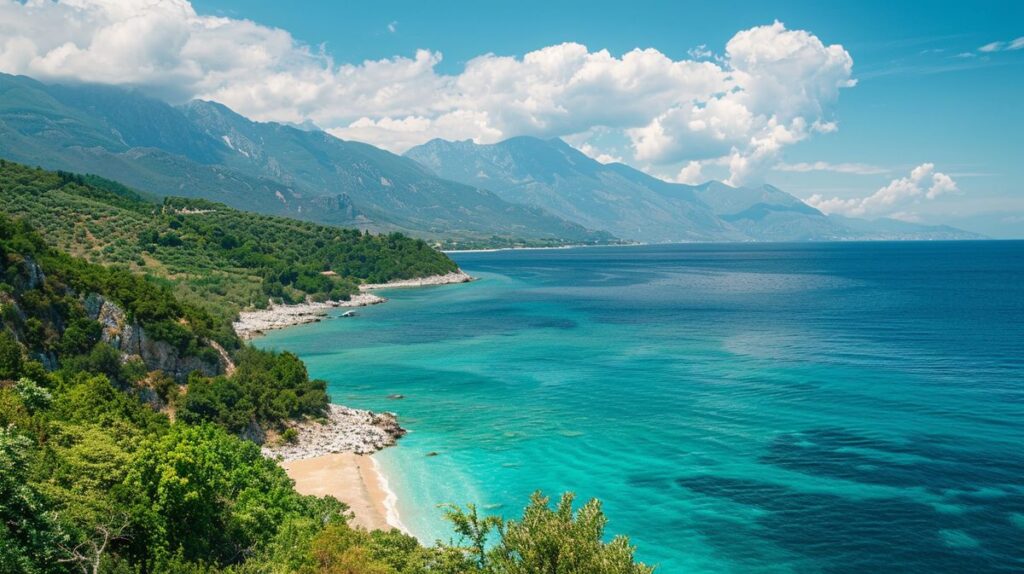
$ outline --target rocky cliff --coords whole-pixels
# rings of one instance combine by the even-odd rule
[[[227,365],[207,362],[197,357],[183,356],[171,345],[167,342],[156,340],[146,334],[145,329],[135,322],[129,320],[124,310],[114,303],[97,294],[90,294],[84,302],[89,317],[101,323],[102,329],[101,340],[121,352],[123,359],[140,358],[149,370],[161,370],[171,375],[180,381],[186,379],[191,372],[197,371],[206,376],[213,376],[226,371]]]

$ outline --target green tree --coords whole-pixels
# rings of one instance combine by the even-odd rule
[[[0,380],[14,380],[18,379],[21,373],[23,362],[22,350],[21,346],[7,329],[0,330]]]
[[[42,573],[56,571],[55,565],[58,559],[57,547],[60,539],[56,526],[49,517],[50,503],[28,482],[27,463],[32,441],[10,429],[0,427],[0,572],[15,574]]]
[[[447,516],[467,544],[465,550],[477,559],[479,570],[491,574],[650,574],[654,569],[634,560],[634,550],[626,537],[618,536],[607,542],[602,541],[607,520],[598,500],[591,500],[577,511],[573,509],[574,496],[570,493],[564,494],[555,508],[551,508],[549,499],[537,492],[531,498],[521,520],[502,522],[478,516],[475,508],[471,506],[465,511],[450,507]],[[493,548],[485,550],[489,535],[494,529],[500,534]]]

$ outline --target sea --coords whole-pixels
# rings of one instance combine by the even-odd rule
[[[474,503],[483,512],[515,519],[536,490],[556,501],[562,493],[574,492],[578,504],[598,498],[608,519],[606,536],[627,535],[639,558],[663,573],[869,573],[1024,572],[1024,241],[700,244],[453,253],[456,263],[479,280],[459,285],[384,291],[389,303],[359,310],[357,316],[276,331],[256,341],[262,347],[294,352],[307,362],[311,375],[327,380],[332,401],[360,408],[395,411],[411,433],[375,457],[395,493],[400,523],[424,542],[451,540],[442,505]]]

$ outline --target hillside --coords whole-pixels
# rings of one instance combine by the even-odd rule
[[[344,299],[357,291],[359,282],[375,283],[447,273],[456,269],[454,262],[422,241],[396,234],[380,235],[240,211],[213,202],[176,198],[156,202],[120,185],[101,178],[43,171],[0,160],[0,211],[30,221],[52,245],[96,263],[112,264],[159,279],[182,299],[217,316],[222,329],[241,307],[264,306],[269,298],[292,302],[306,299]]]
[[[32,165],[80,173],[94,173],[160,196],[179,196],[207,199],[250,211],[385,232],[400,231],[435,240],[488,245],[587,243],[610,241],[609,234],[591,231],[538,209],[510,203],[488,191],[439,178],[415,162],[363,143],[342,141],[320,131],[306,131],[281,124],[253,122],[216,103],[194,102],[178,108],[132,91],[112,87],[47,85],[25,77],[0,74],[0,157]]]
[[[345,505],[330,497],[299,496],[284,470],[250,441],[244,439],[290,419],[322,415],[327,403],[324,381],[309,381],[303,363],[293,355],[238,348],[233,355],[238,364],[228,375],[223,367],[228,359],[209,346],[210,318],[176,300],[165,287],[130,272],[95,265],[53,249],[23,221],[0,217],[0,572],[22,574],[65,574],[73,572],[394,572],[456,574],[492,572],[491,565],[518,553],[518,567],[533,570],[547,558],[521,554],[522,549],[540,543],[556,556],[570,548],[585,545],[584,562],[609,573],[646,574],[651,570],[633,562],[633,551],[621,537],[609,544],[602,542],[604,518],[596,501],[577,512],[555,513],[539,495],[529,504],[529,523],[504,522],[491,551],[453,544],[427,548],[397,530],[371,533],[349,527]],[[454,524],[478,527],[482,541],[502,522],[455,508],[448,510]],[[545,540],[549,531],[579,525],[573,536]]]
[[[406,154],[443,177],[494,191],[506,200],[542,208],[566,219],[594,229],[606,229],[622,239],[649,242],[729,241],[803,241],[919,239],[972,239],[980,236],[949,227],[930,227],[829,217],[790,194],[771,185],[735,188],[713,180],[697,186],[665,182],[621,163],[601,164],[558,139],[545,140],[529,137],[518,137],[485,146],[468,141],[454,142],[436,139],[408,150]]]
[[[710,207],[717,216],[754,241],[774,241],[841,240],[858,234],[829,219],[822,213],[793,196],[771,185],[735,188],[716,181],[712,181],[693,187],[693,192],[698,199]]]
[[[621,164],[604,165],[590,158],[559,139],[545,140],[529,137],[517,137],[493,145],[478,145],[470,141],[452,142],[437,139],[411,149],[406,154],[443,177],[491,190],[506,200],[540,208],[589,228],[604,229],[621,238],[644,242],[721,241],[746,239],[744,235],[720,219],[685,186],[669,184]]]
[[[828,217],[838,224],[857,233],[870,236],[874,238],[889,240],[972,240],[985,239],[986,236],[946,225],[929,225],[886,218],[881,218],[870,220],[845,217],[834,213]]]

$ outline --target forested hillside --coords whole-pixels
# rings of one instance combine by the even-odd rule
[[[30,221],[51,244],[93,262],[108,264],[156,278],[171,288],[183,301],[206,308],[224,325],[241,307],[264,306],[269,298],[292,302],[306,299],[345,299],[363,282],[376,283],[446,273],[457,269],[451,260],[421,240],[411,239],[397,233],[382,235],[245,212],[203,200],[174,198],[155,201],[119,184],[98,177],[46,171],[0,160],[0,211]]]
[[[452,507],[448,512],[463,542],[427,548],[398,531],[369,533],[348,526],[344,505],[334,499],[300,496],[279,464],[262,456],[256,444],[236,437],[248,427],[280,424],[284,419],[318,415],[327,403],[323,381],[310,381],[296,356],[243,349],[236,352],[237,367],[229,374],[209,345],[216,336],[214,320],[202,310],[179,302],[169,289],[146,277],[89,263],[54,250],[24,221],[0,220],[0,573],[308,573],[425,574],[544,572],[645,573],[625,539],[602,542],[605,520],[596,502],[573,511],[569,497],[553,510],[543,498],[534,499],[521,521],[504,522]],[[184,381],[162,367],[191,358],[207,364],[210,372],[190,368]]]

